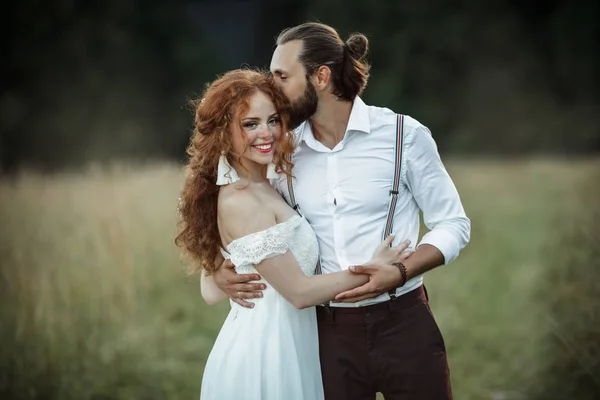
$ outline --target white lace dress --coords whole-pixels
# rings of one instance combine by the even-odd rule
[[[231,302],[231,309],[222,327],[207,361],[202,381],[201,400],[319,400],[324,398],[319,358],[318,339],[315,308],[296,309],[267,283],[263,298],[255,299],[255,308],[248,309]],[[315,234],[305,218],[295,215],[288,220],[265,230],[234,240],[228,247],[224,256],[231,259],[238,273],[256,273],[254,266],[265,259],[291,251],[305,275],[313,275],[318,256],[318,246]]]

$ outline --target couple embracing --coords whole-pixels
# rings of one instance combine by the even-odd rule
[[[370,73],[365,58],[369,45],[366,36],[354,33],[344,42],[334,28],[320,23],[306,23],[280,32],[268,75],[248,69],[228,72],[210,84],[195,105],[195,130],[188,149],[189,157],[180,208],[182,226],[176,241],[190,257],[200,274],[202,295],[209,305],[229,298],[231,308],[205,365],[200,399],[301,400],[374,400],[378,391],[388,400],[444,400],[452,398],[444,341],[431,312],[423,282],[423,273],[454,260],[469,241],[471,227],[456,189],[441,160],[429,129],[412,117],[364,103],[361,97]],[[418,244],[421,211],[428,231]]]

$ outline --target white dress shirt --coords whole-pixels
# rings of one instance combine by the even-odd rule
[[[295,131],[297,147],[293,157],[294,194],[301,213],[307,218],[318,238],[323,273],[335,272],[368,261],[382,240],[386,222],[394,173],[395,146],[397,114],[388,109],[366,105],[360,98],[356,96],[343,140],[331,150],[315,139],[310,123],[305,122]],[[470,239],[470,221],[465,214],[459,195],[439,156],[436,145],[428,128],[409,116],[404,116],[403,154],[399,190],[393,223],[394,245],[408,238],[413,248],[418,239],[420,226],[419,211],[423,213],[424,223],[429,229],[419,244],[431,244],[441,251],[447,264],[454,260]],[[385,293],[375,298],[353,303],[336,303],[331,306],[351,307],[362,306],[389,300],[389,295]],[[399,296],[420,286],[423,280],[421,275],[411,279],[395,293]],[[285,176],[281,175],[273,184],[289,203],[289,195]]]

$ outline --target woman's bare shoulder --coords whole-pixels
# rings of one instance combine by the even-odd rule
[[[220,189],[218,204],[218,210],[219,228],[223,239],[227,243],[247,235],[267,229],[276,224],[276,216],[274,210],[262,203],[259,198],[249,188],[238,188],[233,185],[227,185]]]

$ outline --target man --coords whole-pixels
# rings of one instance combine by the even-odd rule
[[[424,273],[454,260],[469,241],[470,225],[453,182],[444,168],[429,129],[410,116],[399,116],[390,110],[366,105],[359,97],[366,85],[370,66],[363,60],[369,43],[364,35],[354,34],[344,43],[333,28],[319,23],[307,23],[283,31],[278,38],[271,64],[272,76],[292,103],[292,123],[296,125],[297,149],[294,155],[294,178],[289,186],[284,176],[275,185],[290,204],[297,207],[311,224],[319,240],[321,260],[318,272],[327,273],[343,269],[370,275],[370,281],[365,285],[337,296],[335,302],[317,308],[321,364],[326,399],[374,399],[376,392],[382,392],[386,399],[434,400],[452,398],[445,346],[428,304],[422,283]],[[430,229],[409,258],[395,265],[360,265],[388,232],[394,234],[398,241],[407,238],[416,244],[419,234],[419,209],[423,212],[425,225]],[[248,282],[256,276],[235,275],[231,268],[225,267],[216,272],[214,279],[219,287],[239,304],[248,305],[244,299],[258,297],[258,286]]]

